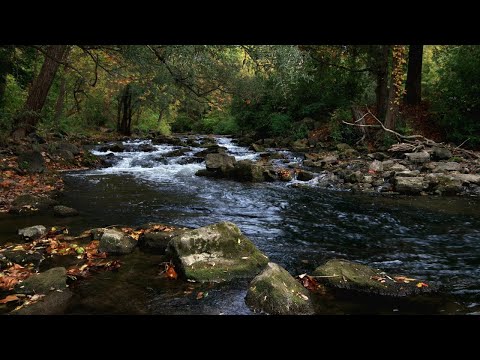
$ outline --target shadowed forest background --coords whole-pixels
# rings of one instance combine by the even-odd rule
[[[83,135],[115,131],[125,135],[136,134],[141,135],[150,131],[231,134],[255,138],[286,137],[293,141],[307,137],[309,131],[317,131],[309,136],[349,143],[359,140],[358,129],[342,124],[342,120],[349,122],[354,118],[355,107],[370,111],[389,128],[403,135],[420,134],[438,141],[452,142],[465,148],[477,148],[480,143],[479,106],[480,50],[478,46],[385,45],[255,46],[228,46],[92,45],[4,46],[0,48],[0,141],[4,144],[10,139],[20,139],[33,134]],[[390,146],[392,138],[383,133],[370,141],[378,145]]]

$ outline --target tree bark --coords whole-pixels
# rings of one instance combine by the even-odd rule
[[[130,84],[127,84],[124,89],[120,97],[118,106],[117,111],[117,131],[123,135],[130,136],[131,134],[132,110],[132,94]]]
[[[423,55],[423,45],[410,45],[409,50],[408,69],[407,73],[406,88],[405,103],[409,105],[418,105],[421,100],[421,87]]]
[[[388,61],[391,49],[390,45],[382,45],[377,59],[376,74],[377,79],[376,82],[377,83],[375,92],[376,94],[376,102],[377,116],[382,119],[385,117],[387,109],[388,99]]]
[[[403,68],[402,64],[403,60],[403,50],[402,46],[394,45],[392,51],[392,68],[390,80],[390,84],[388,94],[388,104],[384,123],[386,128],[393,130],[395,130],[396,123],[396,119],[398,114],[399,105],[402,92],[402,82]]]
[[[47,47],[45,59],[38,75],[33,82],[23,109],[23,113],[20,117],[17,128],[12,134],[14,139],[19,139],[24,137],[30,133],[34,132],[36,126],[40,118],[40,113],[42,110],[46,100],[60,63],[68,46],[66,45],[51,45]]]

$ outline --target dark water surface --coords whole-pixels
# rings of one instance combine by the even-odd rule
[[[191,227],[197,227],[225,220],[233,222],[273,261],[283,266],[293,275],[311,271],[330,258],[340,257],[383,269],[394,274],[405,274],[441,286],[447,295],[440,305],[430,306],[404,304],[399,300],[390,300],[379,303],[370,299],[340,300],[333,306],[325,304],[325,312],[336,313],[472,313],[480,311],[480,200],[473,198],[447,197],[388,197],[377,195],[359,195],[316,188],[314,178],[308,188],[296,188],[284,183],[247,184],[224,180],[213,180],[194,176],[195,171],[204,167],[204,163],[182,165],[197,149],[182,157],[164,158],[164,154],[176,147],[156,145],[157,151],[149,153],[135,152],[135,147],[144,142],[128,143],[131,151],[115,154],[116,163],[111,168],[65,174],[65,194],[61,202],[80,211],[81,217],[60,220],[46,216],[25,218],[6,216],[0,217],[0,241],[14,240],[16,228],[38,224],[50,225],[66,224],[74,234],[88,228],[117,224],[140,225],[151,221]],[[251,314],[243,301],[248,283],[242,281],[219,285],[202,285],[164,280],[158,274],[163,257],[144,254],[137,249],[134,253],[123,257],[124,266],[117,273],[107,272],[78,284],[75,289],[76,297],[68,312],[75,313],[210,314]],[[218,142],[225,145],[237,159],[256,158],[256,154],[235,146],[227,138],[219,138]],[[208,296],[200,300],[195,299],[199,290]]]

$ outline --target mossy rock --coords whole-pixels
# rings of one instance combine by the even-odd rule
[[[56,290],[60,290],[62,291],[66,289],[66,269],[63,267],[56,267],[41,273],[32,275],[28,278],[15,286],[15,291],[18,293],[31,294],[35,293],[40,294],[47,294],[51,291]]]
[[[261,311],[269,314],[284,315],[314,314],[314,309],[311,302],[309,292],[283,268],[275,263],[270,262],[262,273],[256,276],[250,284],[245,300],[246,304],[255,311]]]
[[[259,251],[255,246],[240,230],[235,224],[228,222],[222,222],[192,230],[185,231],[171,240],[167,249],[167,253],[172,256],[179,269],[187,279],[203,282],[218,282],[230,280],[236,278],[251,278],[260,272],[268,262],[268,257]]]
[[[437,289],[433,286],[422,286],[418,287],[419,282],[423,284],[422,280],[413,279],[407,283],[403,282],[396,282],[393,275],[389,275],[382,271],[368,266],[357,263],[339,259],[332,259],[323,265],[316,268],[312,276],[318,276],[317,281],[331,287],[369,293],[371,294],[398,297],[431,292]]]

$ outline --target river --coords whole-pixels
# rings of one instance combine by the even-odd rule
[[[310,271],[327,260],[339,257],[380,268],[395,274],[406,274],[440,286],[448,298],[439,307],[409,307],[395,301],[372,305],[363,300],[358,303],[346,302],[329,310],[328,313],[476,313],[480,311],[480,202],[477,198],[457,197],[401,197],[370,195],[319,189],[312,180],[309,187],[296,188],[292,183],[266,183],[252,184],[194,176],[195,172],[206,165],[190,160],[202,148],[193,148],[183,156],[164,157],[169,152],[179,147],[156,144],[153,152],[140,152],[137,147],[149,141],[134,141],[124,143],[128,151],[113,154],[113,167],[65,174],[65,193],[60,202],[80,210],[80,217],[59,220],[45,216],[0,218],[0,238],[4,241],[14,239],[16,228],[43,223],[48,226],[59,224],[67,225],[74,234],[88,228],[118,224],[138,225],[153,222],[190,227],[197,227],[225,220],[233,222],[273,261],[281,265],[294,275]],[[70,313],[211,314],[252,314],[242,300],[246,293],[247,283],[241,281],[222,285],[194,285],[162,279],[158,274],[161,257],[137,251],[123,258],[124,265],[118,273],[103,273],[78,285]],[[234,144],[230,138],[218,137],[216,141],[238,159],[255,159],[258,154]],[[106,156],[110,153],[91,150],[95,155]],[[203,299],[197,300],[198,291],[208,294]],[[295,162],[295,155],[287,153],[291,160]]]

